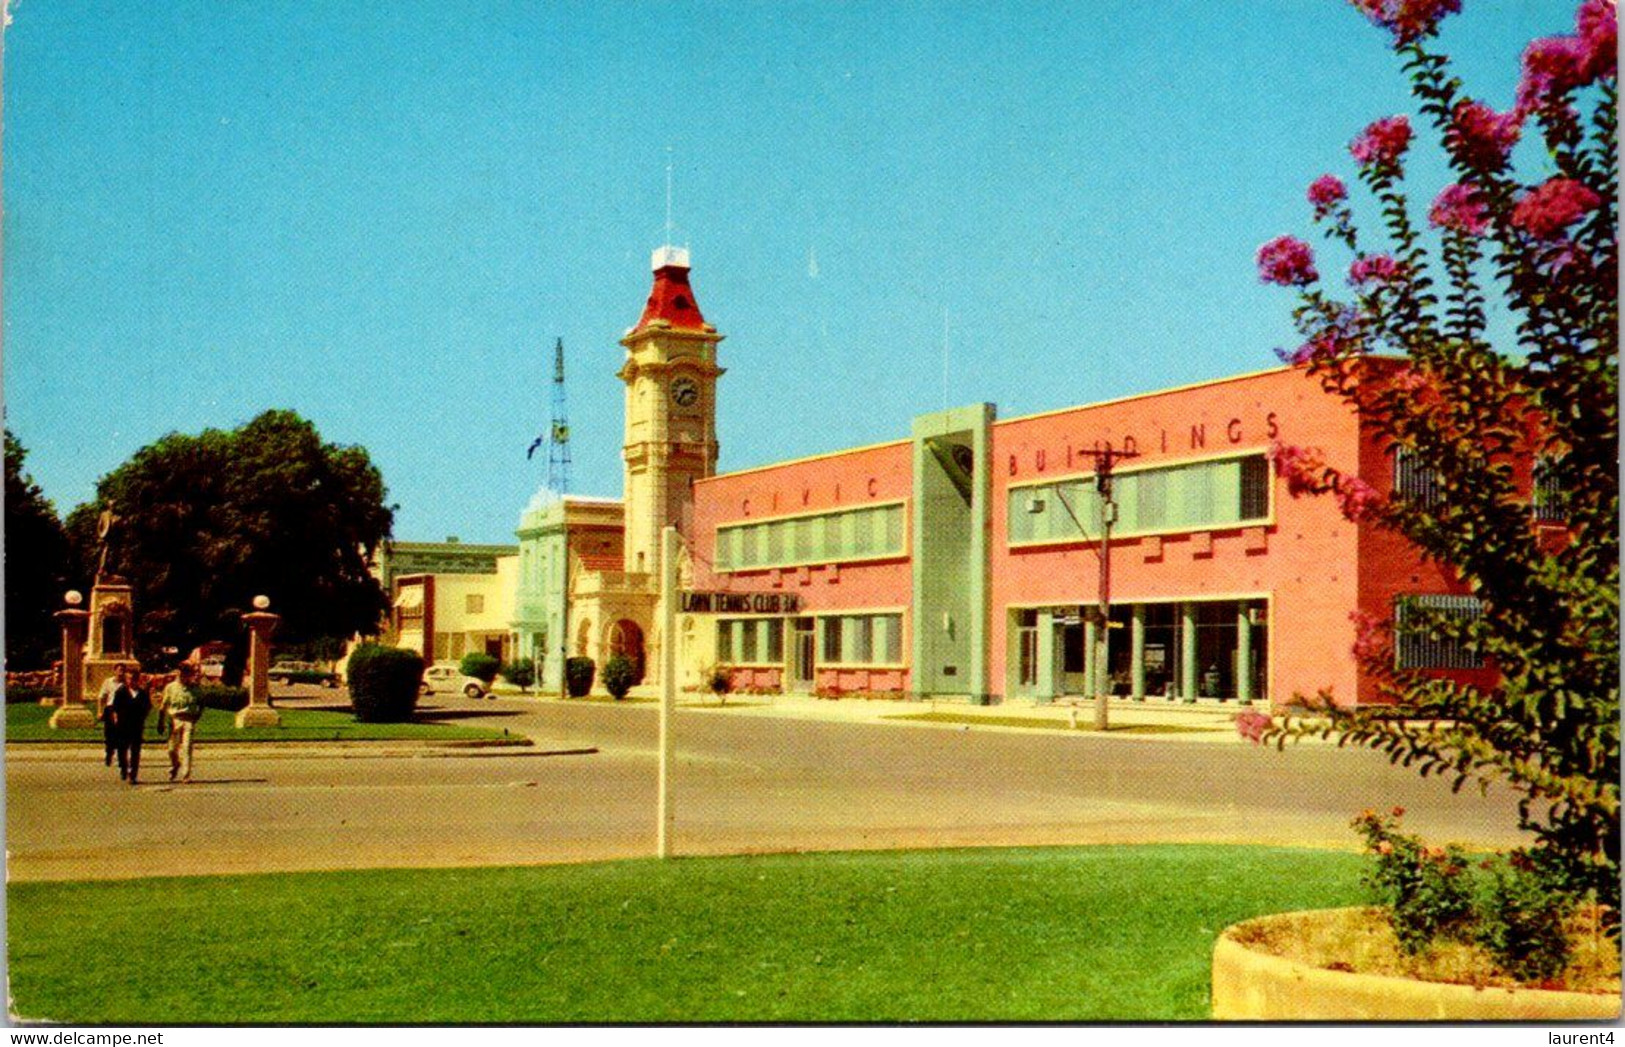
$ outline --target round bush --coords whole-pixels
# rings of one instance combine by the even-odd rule
[[[462,674],[479,680],[489,688],[499,671],[500,663],[498,658],[482,652],[471,652],[461,659],[459,668]]]
[[[623,699],[638,679],[637,667],[629,658],[621,654],[616,654],[606,663],[603,673],[603,685],[616,701]]]
[[[248,703],[248,691],[245,687],[219,684],[201,684],[196,687],[203,708],[235,713],[247,707]]]
[[[424,664],[421,656],[411,650],[369,644],[358,647],[352,654],[346,666],[351,702],[357,720],[363,722],[405,722],[411,720],[420,691]]]
[[[501,674],[506,680],[525,691],[535,682],[536,676],[534,659],[522,658],[503,666]]]
[[[572,657],[566,660],[565,668],[566,684],[569,695],[577,698],[587,696],[591,690],[596,670],[596,666],[592,659],[585,657]]]

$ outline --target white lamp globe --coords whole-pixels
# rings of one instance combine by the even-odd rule
[[[83,596],[78,590],[69,590],[64,595],[64,600],[65,604],[71,607],[77,607],[83,602]]]
[[[265,611],[270,605],[270,599],[265,595],[261,594],[254,597],[252,601],[253,606],[256,610]]]

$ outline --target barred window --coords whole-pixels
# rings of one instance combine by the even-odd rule
[[[1561,522],[1567,519],[1566,491],[1555,464],[1551,459],[1543,457],[1536,460],[1533,474],[1532,511],[1535,519],[1541,521]]]
[[[824,636],[822,663],[830,665],[865,665],[902,664],[901,614],[879,614],[875,615],[856,615],[828,616],[821,619]]]
[[[1396,448],[1394,454],[1394,471],[1393,484],[1395,492],[1415,505],[1426,508],[1440,504],[1443,495],[1437,474],[1433,468],[1420,460],[1415,451],[1404,448]]]
[[[1478,619],[1482,613],[1481,601],[1474,596],[1413,595],[1397,598],[1395,608],[1395,628],[1396,666],[1401,669],[1475,669],[1483,667],[1483,660],[1463,643],[1443,636],[1435,623],[1442,619],[1464,625]]]

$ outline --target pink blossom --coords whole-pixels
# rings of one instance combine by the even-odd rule
[[[1273,726],[1273,718],[1267,714],[1252,710],[1245,710],[1235,716],[1235,723],[1238,734],[1243,738],[1256,743],[1261,741],[1266,731]]]
[[[1388,623],[1384,620],[1366,612],[1355,609],[1349,616],[1351,622],[1355,625],[1356,635],[1351,651],[1360,662],[1383,664],[1391,659],[1391,647]]]
[[[1506,164],[1512,149],[1519,139],[1521,132],[1521,117],[1516,111],[1503,114],[1475,100],[1464,100],[1458,104],[1453,112],[1451,125],[1447,133],[1447,143],[1456,155],[1471,166],[1489,170],[1498,170]]]
[[[1351,265],[1348,276],[1349,283],[1357,287],[1372,283],[1381,284],[1390,284],[1396,282],[1402,274],[1402,268],[1396,260],[1386,253],[1358,258]]]
[[[1429,212],[1429,222],[1436,227],[1451,230],[1474,236],[1481,236],[1488,228],[1488,213],[1475,187],[1467,183],[1457,183],[1446,187],[1435,200]]]
[[[1314,208],[1314,214],[1317,219],[1321,218],[1337,204],[1347,199],[1347,190],[1345,184],[1338,178],[1330,174],[1324,174],[1311,183],[1307,192],[1307,198]]]
[[[1353,5],[1376,25],[1392,33],[1396,44],[1405,44],[1433,34],[1444,16],[1460,12],[1461,0],[1352,0]]]
[[[1577,29],[1584,51],[1581,74],[1586,82],[1617,76],[1617,7],[1614,0],[1584,0],[1577,13]]]
[[[1381,840],[1375,845],[1375,849],[1378,854],[1385,855],[1391,854],[1393,850],[1392,842],[1386,840]]]
[[[1552,239],[1559,235],[1577,220],[1600,205],[1602,199],[1593,191],[1575,180],[1558,177],[1549,180],[1522,196],[1514,209],[1511,220],[1512,224],[1539,239]]]
[[[1292,236],[1283,236],[1262,245],[1257,252],[1257,263],[1262,282],[1288,286],[1304,286],[1318,280],[1319,275],[1314,266],[1313,252],[1308,244]]]
[[[1323,451],[1318,448],[1299,447],[1275,442],[1267,453],[1277,475],[1286,480],[1289,494],[1296,497],[1306,494],[1316,494],[1325,488],[1324,477],[1326,469]]]
[[[1364,167],[1396,164],[1408,148],[1412,135],[1412,131],[1408,119],[1403,114],[1378,120],[1368,126],[1349,146],[1350,152],[1354,159]]]
[[[1353,522],[1359,522],[1370,519],[1382,505],[1383,498],[1372,485],[1357,476],[1340,476],[1336,485],[1335,491],[1341,511],[1345,518]]]
[[[1536,39],[1529,44],[1523,55],[1523,74],[1517,89],[1517,109],[1524,114],[1537,109],[1552,99],[1575,89],[1585,82],[1586,65],[1591,58],[1584,43],[1576,36],[1554,36]]]

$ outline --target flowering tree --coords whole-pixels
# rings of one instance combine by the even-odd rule
[[[1578,8],[1575,33],[1535,40],[1526,50],[1514,109],[1504,113],[1466,95],[1444,56],[1429,49],[1439,21],[1460,8],[1460,0],[1353,0],[1354,5],[1392,36],[1422,115],[1440,137],[1455,178],[1426,209],[1431,236],[1418,227],[1405,186],[1405,159],[1414,131],[1403,114],[1372,122],[1349,146],[1358,174],[1380,209],[1384,235],[1374,244],[1356,225],[1346,183],[1328,173],[1307,189],[1314,220],[1352,260],[1341,299],[1322,284],[1311,245],[1288,236],[1263,245],[1257,259],[1262,280],[1299,290],[1295,322],[1305,341],[1285,356],[1359,411],[1382,448],[1426,472],[1426,482],[1385,494],[1306,447],[1275,447],[1274,464],[1292,494],[1332,494],[1346,517],[1399,532],[1457,575],[1480,601],[1477,616],[1410,611],[1406,623],[1458,644],[1498,670],[1494,685],[1476,686],[1395,666],[1392,622],[1361,622],[1355,652],[1411,717],[1335,708],[1321,696],[1324,718],[1289,721],[1275,737],[1333,733],[1455,782],[1505,780],[1521,793],[1521,821],[1538,838],[1536,853],[1575,890],[1596,890],[1617,918],[1619,879],[1618,356],[1617,131],[1617,15],[1614,0],[1585,0]],[[1539,135],[1547,160],[1534,180],[1513,168],[1512,153],[1520,138]]]

